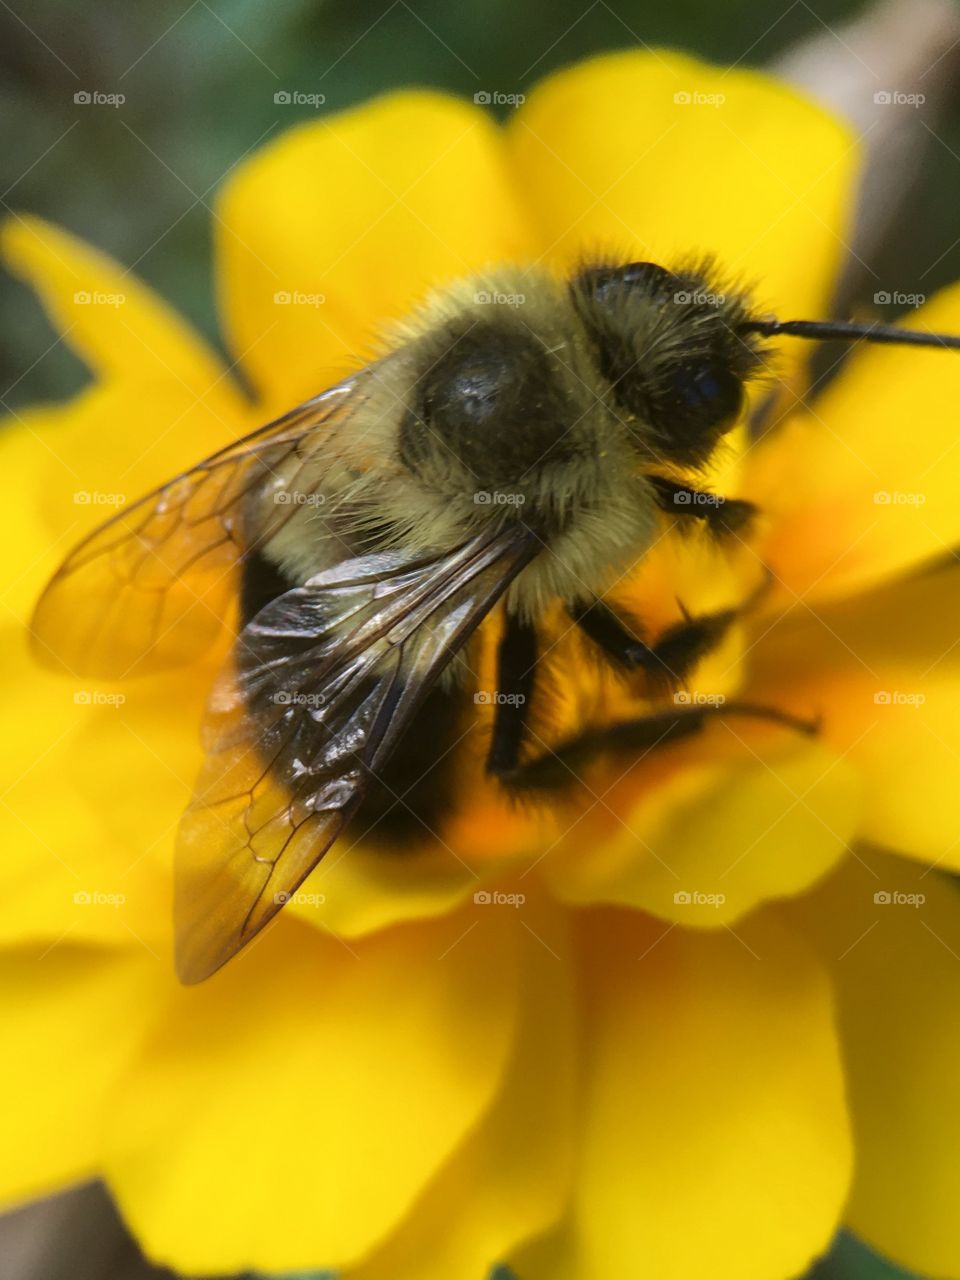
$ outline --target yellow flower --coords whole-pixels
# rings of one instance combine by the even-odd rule
[[[171,838],[200,763],[197,729],[214,662],[122,687],[74,685],[39,669],[27,657],[24,622],[47,572],[109,504],[130,498],[335,380],[430,288],[497,262],[543,260],[559,268],[596,249],[667,263],[703,250],[758,284],[758,304],[784,318],[826,315],[858,168],[855,141],[834,121],[758,74],[710,69],[673,53],[602,57],[550,78],[502,131],[479,109],[433,93],[403,93],[294,129],[237,168],[216,204],[217,274],[229,368],[152,294],[105,257],[33,218],[8,223],[5,252],[95,374],[91,387],[69,404],[35,407],[5,430],[8,678],[2,891],[4,1197],[11,1201],[101,1174],[148,1255],[187,1271],[335,1267],[346,1280],[480,1280],[500,1261],[526,1279],[784,1280],[801,1272],[843,1222],[901,1262],[936,1276],[960,1275],[957,1073],[960,1030],[944,1013],[960,993],[960,913],[953,886],[927,868],[960,869],[954,819],[960,754],[960,593],[950,548],[960,543],[957,362],[941,354],[880,348],[857,353],[828,393],[726,463],[719,482],[763,509],[754,539],[722,551],[668,535],[630,581],[637,608],[655,629],[693,611],[737,603],[769,568],[774,588],[697,672],[691,686],[823,719],[815,738],[744,718],[716,717],[701,735],[592,772],[578,808],[516,814],[485,784],[469,751],[459,766],[457,812],[440,837],[401,859],[372,847],[335,848],[268,932],[210,982],[185,990],[173,980],[169,924]],[[960,330],[960,292],[933,301],[915,323]],[[800,388],[804,351],[783,343],[782,380]],[[475,892],[523,895],[522,907],[473,900]],[[577,651],[560,647],[561,669],[576,671]]]

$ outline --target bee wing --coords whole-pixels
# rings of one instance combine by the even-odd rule
[[[114,678],[160,670],[192,660],[217,637],[236,600],[235,569],[256,544],[245,519],[247,499],[282,466],[288,465],[316,429],[341,416],[357,402],[358,374],[199,463],[101,525],[74,549],[48,584],[35,609],[32,625],[34,649],[41,661],[79,675]],[[278,508],[274,529],[290,516],[290,508]]]
[[[231,666],[214,690],[207,726],[207,759],[178,835],[175,900],[177,968],[183,982],[200,982],[246,945],[272,918],[340,834],[439,674],[536,550],[533,539],[518,528],[480,535],[445,557],[410,565],[392,556],[366,556],[319,575],[264,607],[238,637]]]

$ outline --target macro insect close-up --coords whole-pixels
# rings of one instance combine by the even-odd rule
[[[570,786],[585,755],[611,749],[627,756],[699,727],[709,711],[790,720],[775,709],[735,702],[657,710],[568,738],[524,761],[524,728],[535,690],[538,616],[556,600],[613,666],[671,692],[737,618],[736,609],[685,619],[648,644],[642,623],[619,614],[607,595],[657,537],[657,513],[700,523],[715,537],[743,535],[751,504],[689,487],[741,414],[745,383],[763,364],[758,335],[779,332],[780,322],[751,317],[745,297],[725,294],[706,276],[647,263],[584,267],[568,282],[516,272],[466,283],[430,304],[403,344],[355,375],[174,479],[90,535],[65,562],[42,597],[33,629],[41,657],[49,651],[74,675],[114,678],[190,660],[193,634],[203,637],[228,620],[231,597],[240,603],[235,652],[212,698],[209,759],[178,837],[178,971],[188,983],[208,976],[267,924],[356,815],[369,837],[397,841],[397,824],[429,833],[443,794],[429,796],[426,818],[406,798],[405,775],[428,771],[457,744],[459,687],[433,687],[499,599],[507,598],[492,700],[496,708],[485,772],[507,787],[528,791]],[[960,350],[960,338],[892,329],[793,322],[789,330]],[[364,801],[373,789],[381,798],[372,817]],[[525,298],[523,313],[500,299]]]
[[[111,34],[75,14],[70,45],[53,33],[62,5],[44,0],[35,18],[14,14],[12,167],[0,248],[11,287],[1,305],[8,541],[0,985],[8,1036],[0,1269],[13,1280],[123,1280],[218,1276],[373,1280],[960,1280],[958,1070],[960,1063],[960,591],[958,243],[960,12],[947,0],[767,9],[743,0],[723,20],[699,0],[685,16],[523,3],[515,15],[364,4],[354,13],[293,0],[276,26],[240,5],[164,5],[150,22],[116,11]],[[157,108],[174,74],[190,111]],[[142,188],[120,212],[110,183]]]

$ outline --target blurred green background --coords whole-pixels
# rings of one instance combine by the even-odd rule
[[[325,111],[336,111],[392,87],[424,83],[470,97],[481,88],[521,94],[548,71],[593,52],[645,44],[675,45],[721,62],[763,66],[802,39],[834,30],[865,7],[856,0],[641,0],[490,0],[456,4],[435,0],[279,0],[160,0],[145,6],[117,0],[23,0],[0,4],[0,98],[4,126],[0,162],[0,199],[7,211],[29,211],[51,218],[114,254],[169,298],[214,342],[218,342],[211,286],[211,202],[221,178],[249,151],[315,109],[275,104],[274,94],[283,89],[326,95]],[[924,293],[960,276],[960,95],[953,91],[946,100],[916,188],[905,203],[899,229],[876,253],[872,265],[892,287],[909,291],[922,274]],[[48,327],[32,295],[4,274],[0,311],[0,397],[13,410],[39,399],[64,397],[84,382],[84,369]],[[899,1274],[847,1237],[812,1274],[816,1280],[888,1279]],[[122,109],[75,102],[77,92],[124,93]]]
[[[804,37],[835,30],[865,6],[854,0],[674,0],[669,6],[654,0],[484,0],[457,4],[435,0],[331,0],[163,0],[134,6],[121,0],[33,0],[29,7],[0,6],[3,136],[0,189],[5,210],[28,210],[52,218],[113,253],[176,303],[210,338],[216,336],[210,281],[211,201],[222,178],[249,150],[315,109],[274,104],[274,94],[283,88],[325,94],[324,111],[336,111],[396,85],[429,84],[471,97],[480,88],[522,93],[542,75],[585,54],[643,43],[679,46],[718,61],[762,66]],[[960,275],[956,212],[960,198],[960,105],[955,94],[938,124],[922,181],[905,210],[902,237],[884,248],[880,276],[904,291],[940,256],[922,284],[925,291]],[[0,309],[0,393],[9,407],[67,394],[84,378],[80,366],[49,330],[26,290],[5,276]],[[82,90],[125,94],[123,108],[76,104],[73,95]]]

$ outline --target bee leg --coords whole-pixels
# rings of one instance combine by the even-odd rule
[[[583,772],[600,756],[627,757],[632,765],[638,763],[648,752],[700,732],[710,717],[741,715],[767,720],[808,736],[817,733],[819,722],[805,720],[774,708],[745,702],[731,701],[720,705],[675,707],[588,731],[562,741],[539,756],[516,764],[513,769],[499,771],[497,777],[512,791],[518,794],[550,793],[565,790],[583,781]]]
[[[486,762],[486,772],[492,776],[502,776],[516,769],[526,729],[528,710],[535,683],[538,645],[536,631],[530,624],[508,613],[497,653],[497,690],[493,734]]]
[[[757,512],[756,506],[748,501],[737,499],[728,499],[675,482],[659,476],[647,475],[647,479],[653,487],[656,501],[661,510],[677,518],[686,517],[701,521],[711,533],[718,537],[738,535],[751,523]]]
[[[639,625],[624,615],[616,613],[598,599],[590,604],[570,611],[571,615],[579,627],[620,671],[642,671],[648,674],[653,682],[670,688],[680,684],[695,665],[721,642],[740,611],[734,608],[697,616],[685,616],[684,620],[668,628],[653,645],[648,645],[639,635]]]

